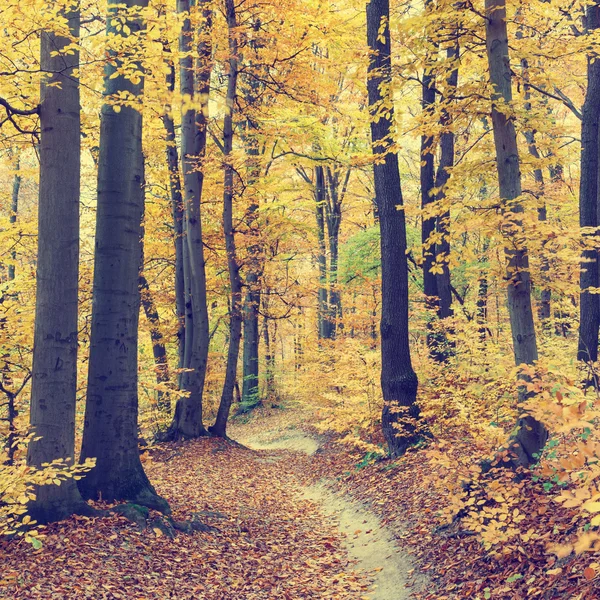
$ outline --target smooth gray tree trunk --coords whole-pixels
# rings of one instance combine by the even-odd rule
[[[30,424],[39,440],[29,443],[27,464],[36,467],[56,459],[63,459],[72,465],[74,461],[78,333],[79,208],[80,186],[80,100],[79,81],[73,71],[79,67],[79,51],[61,55],[60,50],[79,40],[80,16],[78,9],[66,14],[72,39],[58,36],[48,31],[41,32],[40,68],[47,73],[41,85],[40,119],[40,177],[39,186],[37,284],[32,377]],[[55,521],[73,514],[92,510],[83,502],[74,479],[68,479],[59,486],[51,485],[40,486],[36,492],[36,499],[28,508],[29,514],[40,523]]]
[[[208,97],[210,86],[212,45],[210,39],[212,27],[212,14],[209,0],[202,0],[200,4],[203,23],[200,29],[196,65],[192,54],[194,34],[189,16],[184,18],[179,44],[182,55],[180,59],[180,88],[182,95],[200,99],[202,106],[200,110],[187,109],[182,115],[181,136],[182,152],[184,223],[184,245],[183,249],[185,306],[185,343],[183,367],[190,370],[181,376],[181,387],[189,396],[178,399],[172,424],[167,434],[168,439],[187,439],[208,435],[203,423],[203,412],[202,405],[210,339],[206,284],[206,276],[201,213],[201,201],[204,177],[202,161],[206,153]],[[178,13],[188,16],[191,5],[190,0],[178,0]]]
[[[87,397],[81,459],[96,458],[96,466],[79,483],[79,488],[85,498],[108,501],[127,500],[169,513],[167,502],[156,494],[145,473],[139,458],[138,439],[138,328],[140,301],[138,281],[141,252],[140,244],[144,194],[143,189],[142,114],[132,107],[122,106],[118,112],[107,102],[102,106],[98,171],[98,193],[92,315]],[[134,83],[120,75],[113,77],[121,61],[115,59],[116,65],[106,65],[103,91],[107,99],[125,91],[140,100],[143,94],[143,78]],[[107,31],[119,34],[115,27],[123,9],[143,8],[148,0],[108,0]],[[145,26],[140,18],[129,14],[126,23],[132,32],[138,32]]]
[[[531,286],[528,257],[520,216],[523,212],[523,207],[519,200],[522,191],[519,154],[514,121],[502,111],[503,105],[512,103],[512,89],[505,0],[485,0],[486,42],[490,80],[494,90],[492,96],[492,119],[500,196],[505,218],[505,233],[510,239],[505,249],[507,263],[508,295],[508,306],[516,365],[532,365],[538,358],[538,354],[531,299]],[[527,467],[537,461],[547,439],[548,434],[545,426],[529,415],[519,418],[510,448],[516,465]],[[519,401],[527,399],[526,387],[520,385]]]
[[[231,155],[233,147],[233,118],[239,71],[237,33],[237,18],[234,0],[225,0],[226,17],[229,35],[228,80],[226,98],[227,110],[225,114],[223,125],[224,184],[223,201],[223,228],[227,257],[231,295],[228,351],[225,376],[220,403],[215,423],[210,429],[212,434],[221,437],[226,437],[226,429],[236,381],[242,323],[242,285],[235,241],[235,234],[233,222],[234,172]]]

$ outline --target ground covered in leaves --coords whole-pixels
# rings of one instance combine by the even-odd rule
[[[183,520],[195,515],[217,530],[206,533],[178,534],[173,540],[153,528],[142,531],[122,517],[113,516],[95,519],[75,518],[46,528],[43,549],[35,551],[23,542],[4,542],[0,547],[2,570],[0,597],[15,599],[109,598],[134,600],[176,598],[235,599],[360,598],[365,595],[369,581],[367,575],[354,572],[336,529],[324,521],[316,505],[302,498],[297,480],[281,470],[277,463],[265,461],[260,454],[214,439],[203,439],[193,442],[165,446],[151,454],[144,464],[158,491],[170,502],[175,518]]]
[[[397,540],[396,552],[411,555],[403,587],[394,598],[411,596],[420,600],[473,598],[506,600],[523,598],[592,600],[600,597],[600,554],[591,552],[559,558],[548,551],[548,544],[568,541],[575,534],[575,514],[553,501],[552,494],[533,481],[525,481],[527,504],[520,506],[520,529],[534,533],[501,546],[497,552],[484,548],[480,538],[457,521],[451,527],[440,527],[442,510],[450,503],[431,482],[440,468],[426,451],[411,452],[399,461],[366,462],[334,438],[309,429],[310,415],[293,411],[259,411],[246,423],[234,425],[231,436],[258,449],[254,450],[214,439],[159,446],[144,455],[146,470],[159,491],[170,502],[176,520],[196,519],[214,528],[209,532],[178,533],[173,540],[152,525],[143,531],[122,517],[76,518],[46,528],[43,548],[36,551],[23,541],[0,542],[0,598],[23,599],[51,598],[136,599],[285,599],[320,598],[342,599],[385,598],[372,585],[381,569],[364,570],[348,551],[348,540],[360,540],[360,524],[355,532],[344,532],[305,491],[319,482],[378,516],[381,526]]]

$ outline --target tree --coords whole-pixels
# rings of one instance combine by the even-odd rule
[[[80,95],[78,74],[80,14],[77,5],[71,5],[58,15],[67,22],[55,32],[46,30],[41,33],[40,68],[46,75],[41,84],[39,153],[40,165],[37,279],[30,423],[38,439],[31,442],[28,451],[28,464],[35,467],[62,458],[68,466],[74,462],[78,331],[79,215],[80,171]],[[92,511],[81,498],[74,479],[68,478],[59,485],[50,484],[38,487],[35,500],[29,507],[30,514],[39,522],[56,521],[75,513],[88,513]]]
[[[193,47],[194,35],[190,13],[191,3],[187,0],[178,0],[178,12],[184,16],[179,42],[180,54],[180,87],[183,98],[198,99],[201,106],[197,111],[192,107],[184,105],[182,117],[181,152],[182,157],[184,214],[183,273],[185,296],[185,343],[183,355],[183,366],[187,371],[181,375],[181,388],[188,395],[177,400],[173,421],[166,437],[170,439],[193,438],[203,436],[207,433],[203,423],[202,402],[210,342],[201,207],[201,201],[204,179],[202,161],[206,153],[208,98],[210,90],[212,13],[209,0],[203,0],[200,4],[201,25],[197,50],[197,64],[194,63]]]
[[[507,289],[509,315],[513,342],[515,365],[533,365],[538,359],[537,343],[531,301],[531,284],[527,249],[523,236],[520,163],[515,126],[510,114],[512,98],[512,89],[505,0],[486,0],[486,44],[492,93],[492,119],[500,197],[504,218],[504,231],[507,238],[505,248],[508,284]],[[519,419],[515,433],[511,441],[511,450],[514,454],[514,464],[526,467],[536,462],[549,434],[543,424],[527,413]],[[519,395],[521,403],[528,397],[525,385],[521,385]]]
[[[600,286],[597,248],[593,245],[597,234],[599,205],[598,198],[600,93],[600,63],[595,56],[590,54],[587,60],[587,89],[582,112],[581,135],[581,167],[579,197],[580,223],[585,237],[591,240],[590,246],[583,251],[580,275],[580,316],[579,337],[577,359],[592,364],[598,360],[598,335],[600,324],[600,307],[597,294],[592,291]],[[587,29],[591,34],[600,28],[600,3],[595,2],[587,7]]]
[[[420,438],[418,419],[420,411],[416,401],[418,382],[417,376],[412,367],[409,339],[408,296],[408,277],[406,229],[397,152],[393,151],[394,117],[391,71],[391,45],[389,21],[389,0],[371,0],[367,5],[367,41],[371,53],[368,68],[368,102],[371,119],[370,125],[374,160],[373,170],[376,202],[378,211],[381,235],[382,304],[381,319],[381,350],[382,362],[381,381],[384,403],[382,418],[382,428],[391,455],[395,457],[401,455]]]
[[[210,429],[212,434],[221,437],[226,437],[226,429],[236,380],[242,324],[242,285],[236,247],[233,219],[234,177],[234,167],[232,163],[233,137],[233,121],[239,71],[236,9],[234,0],[225,0],[225,9],[228,29],[229,49],[226,101],[226,110],[223,122],[223,166],[224,178],[222,219],[229,278],[231,299],[229,315],[229,341],[225,374],[220,403],[215,423]]]
[[[92,319],[87,394],[81,460],[96,458],[96,467],[78,484],[83,497],[108,501],[127,500],[169,513],[168,503],[156,494],[144,471],[139,457],[137,428],[138,406],[138,326],[140,307],[140,293],[138,282],[141,253],[140,244],[144,197],[141,106],[144,84],[141,61],[142,37],[144,31],[143,10],[147,5],[147,0],[108,1],[107,28],[109,40],[119,46],[118,54],[112,46],[109,50],[110,61],[105,68],[104,85],[104,102],[101,113]]]

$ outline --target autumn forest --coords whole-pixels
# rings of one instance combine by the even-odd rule
[[[0,598],[269,600],[274,599],[598,599],[600,589],[600,0],[6,0],[0,10]]]

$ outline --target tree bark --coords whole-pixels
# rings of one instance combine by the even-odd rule
[[[580,227],[587,228],[583,236],[593,242],[598,233],[600,203],[598,201],[599,156],[600,80],[600,61],[594,56],[588,56],[587,75],[588,85],[582,112],[581,145],[581,165],[579,199],[580,211]],[[582,252],[580,279],[580,321],[577,359],[590,364],[598,360],[598,335],[600,323],[600,306],[597,294],[588,292],[590,288],[598,288],[600,283],[598,260],[598,251],[593,247]],[[596,2],[587,8],[587,28],[590,33],[600,28],[600,4]]]
[[[223,207],[223,228],[228,266],[231,297],[228,352],[225,376],[220,403],[215,423],[210,429],[214,436],[225,437],[230,408],[233,401],[233,392],[236,379],[241,335],[242,319],[241,309],[242,285],[236,247],[233,220],[234,174],[231,154],[233,147],[233,119],[239,68],[238,62],[237,19],[234,0],[225,0],[226,15],[229,38],[228,80],[226,98],[227,110],[225,114],[223,125],[224,180]]]
[[[264,266],[264,261],[258,216],[259,206],[257,195],[253,194],[246,212],[247,235],[249,240],[248,244],[246,266],[247,273],[245,278],[246,290],[243,307],[243,356],[242,395],[241,400],[245,410],[259,405],[261,401],[259,385],[259,348],[260,342],[259,319],[259,311],[261,300],[261,283]],[[249,116],[245,121],[244,139],[247,157],[247,184],[246,188],[252,191],[260,175],[259,148],[257,134],[260,126]],[[248,84],[250,90],[246,96],[246,106],[251,107],[256,102],[257,82],[253,78]]]
[[[167,435],[168,439],[190,439],[208,434],[203,424],[202,403],[210,340],[206,284],[206,277],[201,214],[201,201],[204,176],[202,163],[206,150],[208,98],[210,87],[212,45],[210,39],[212,27],[212,14],[209,0],[201,0],[203,22],[197,52],[196,78],[194,77],[193,42],[193,32],[189,12],[191,4],[189,0],[178,0],[178,12],[186,16],[183,22],[179,45],[182,56],[180,60],[180,81],[182,97],[199,98],[202,106],[200,110],[187,109],[182,116],[182,153],[185,218],[184,222],[185,234],[183,253],[185,289],[185,335],[184,368],[190,370],[181,376],[181,387],[188,395],[178,400],[173,420]]]
[[[141,303],[143,309],[150,328],[150,334],[154,359],[157,385],[159,385],[170,382],[169,371],[166,348],[162,333],[159,314],[148,282],[145,276],[144,270],[145,266],[145,254],[144,250],[145,240],[145,226],[142,225],[140,242],[141,252],[140,267],[138,281]],[[160,389],[157,393],[157,405],[160,410],[169,413],[171,409],[170,398]],[[143,207],[146,199],[142,199]],[[144,180],[144,174],[141,179]]]
[[[437,278],[432,268],[436,260],[436,247],[431,238],[436,228],[436,220],[435,215],[429,213],[428,208],[435,200],[433,192],[435,185],[435,158],[434,137],[424,133],[421,137],[420,164],[420,179],[422,219],[421,240],[423,247],[423,282],[426,307],[437,312],[438,301]],[[431,64],[433,58],[430,52],[426,57],[426,63],[423,74],[421,107],[424,115],[430,117],[436,101],[435,79]],[[434,345],[435,341],[432,332],[428,331],[427,341],[430,348]],[[429,9],[431,0],[427,0],[425,7],[426,13]]]
[[[375,195],[381,232],[382,297],[381,338],[382,367],[381,380],[384,403],[382,415],[382,429],[392,457],[401,456],[410,445],[419,440],[419,408],[416,402],[418,379],[412,367],[409,342],[407,240],[398,159],[397,154],[389,148],[394,132],[394,119],[391,84],[391,46],[389,22],[389,0],[371,0],[367,5],[367,39],[371,54],[368,69],[368,102],[371,115],[371,135],[375,162],[373,167],[374,173]]]
[[[332,324],[329,318],[328,305],[329,307],[327,265],[327,252],[325,238],[325,221],[326,187],[324,169],[323,165],[317,165],[314,170],[315,176],[315,185],[314,189],[315,199],[315,211],[317,226],[318,253],[317,258],[319,273],[318,304],[318,333],[319,339],[331,339],[333,334],[332,331]]]
[[[22,178],[20,172],[20,158],[18,155],[15,162],[15,174],[13,180],[13,186],[11,196],[11,212],[9,220],[11,225],[15,225],[17,221],[19,202],[19,197]],[[13,281],[15,278],[16,267],[15,269],[16,255],[16,251],[14,248],[11,252],[11,257],[12,261],[9,265],[8,270],[8,277],[9,281]]]
[[[528,258],[520,215],[524,211],[520,201],[521,191],[521,176],[516,133],[513,119],[507,113],[512,101],[512,88],[506,16],[506,0],[485,0],[486,18],[486,42],[490,79],[493,88],[492,97],[492,118],[500,196],[505,220],[504,233],[507,238],[505,252],[507,261],[508,297],[508,306],[513,342],[515,365],[532,364],[538,359],[538,353],[531,301],[531,287]],[[548,434],[544,425],[529,415],[519,418],[515,434],[512,438],[510,450],[514,455],[514,465],[527,467],[537,461],[547,439]],[[525,386],[520,385],[519,401],[527,399]]]
[[[175,250],[175,305],[178,322],[177,338],[178,342],[178,367],[183,369],[184,359],[185,337],[185,289],[183,255],[184,231],[184,209],[182,193],[179,160],[175,127],[170,105],[166,105],[162,118],[166,136],[166,155],[169,174],[169,186],[171,198],[173,221],[173,238]],[[170,58],[167,64],[169,70],[166,78],[167,88],[170,93],[175,92],[175,65]]]
[[[38,225],[37,284],[31,398],[30,424],[39,439],[29,444],[27,464],[36,467],[56,459],[64,459],[68,465],[74,463],[78,330],[79,209],[80,183],[80,96],[79,81],[75,71],[79,66],[79,52],[60,53],[73,42],[78,43],[80,24],[80,11],[73,9],[61,15],[68,20],[70,37],[61,37],[49,31],[41,32],[40,69],[48,74],[41,84],[40,123],[41,138],[39,148],[40,166]],[[28,508],[29,515],[40,523],[56,521],[75,513],[90,511],[80,496],[75,480],[69,478],[60,485],[41,485],[36,491],[36,499]],[[12,201],[18,200],[18,184]]]
[[[445,319],[453,316],[451,282],[450,271],[448,263],[448,258],[450,251],[449,233],[450,211],[446,210],[437,219],[436,229],[442,237],[436,248],[436,258],[442,262],[442,272],[436,275],[439,301],[438,310],[438,318]],[[440,123],[444,128],[440,138],[440,159],[436,176],[437,202],[442,204],[446,198],[446,189],[455,160],[455,135],[452,129],[452,122],[453,118],[447,107],[443,107]],[[447,57],[449,61],[455,61],[447,81],[447,95],[440,100],[447,105],[452,103],[456,94],[459,73],[458,68],[459,49],[458,40],[458,33],[454,33],[455,41],[447,50]],[[444,357],[447,357],[448,352],[444,351]]]
[[[138,405],[138,328],[140,305],[140,294],[138,284],[143,196],[142,113],[130,106],[122,106],[118,112],[108,101],[102,106],[98,174],[98,193],[92,318],[87,397],[81,459],[96,458],[96,466],[78,484],[83,497],[108,501],[127,500],[169,513],[168,503],[156,494],[144,471],[139,457],[137,427]],[[143,77],[134,82],[117,73],[124,59],[113,56],[114,62],[105,68],[104,95],[109,99],[126,92],[141,102],[143,93]],[[119,36],[116,25],[121,23],[122,11],[145,7],[148,0],[108,0],[107,31]],[[138,32],[145,26],[140,16],[128,12],[126,23],[132,32]],[[139,49],[124,50],[126,59]]]

